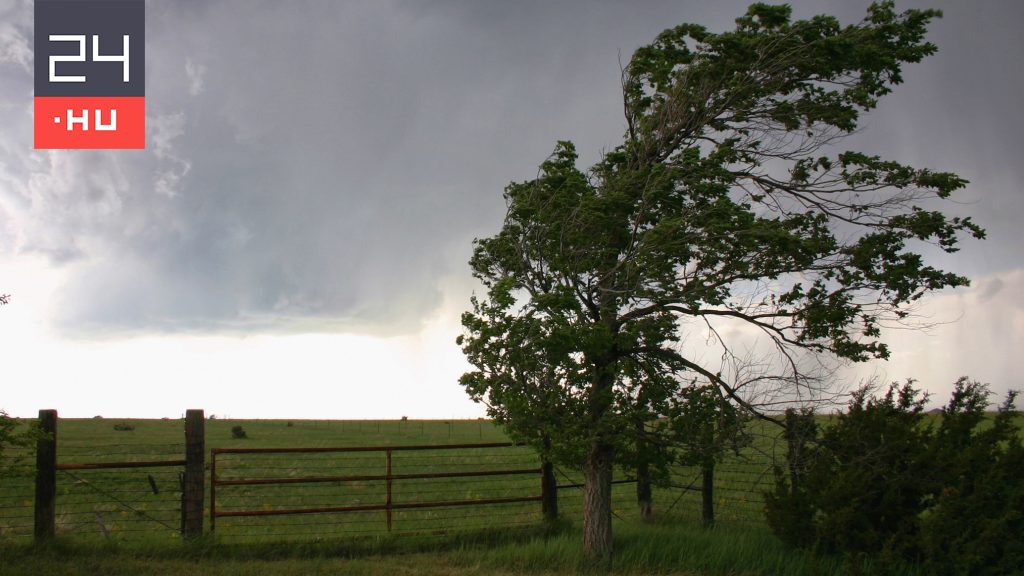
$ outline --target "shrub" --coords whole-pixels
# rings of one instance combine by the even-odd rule
[[[247,434],[241,425],[234,425],[231,430],[233,439],[247,439]]]
[[[882,397],[869,396],[869,389],[856,391],[846,413],[838,415],[832,425],[813,432],[810,444],[793,446],[793,429],[809,426],[793,414],[787,414],[787,442],[801,455],[788,457],[789,470],[776,469],[776,490],[766,495],[766,517],[775,534],[791,545],[854,556],[875,555],[893,566],[907,560],[921,563],[933,574],[1005,574],[1024,564],[1024,545],[1019,537],[1024,528],[1024,452],[1014,412],[1015,393],[1010,394],[988,427],[985,412],[989,395],[987,386],[962,378],[955,383],[950,403],[941,410],[941,420],[936,427],[922,414],[926,396],[909,381],[902,386],[892,385]]]
[[[1024,513],[1024,454],[1019,427],[1014,423],[1016,393],[1009,394],[993,419],[991,427],[982,427],[984,404],[989,392],[981,385],[961,379],[957,384],[952,402],[943,412],[943,421],[937,433],[935,450],[944,472],[932,506],[921,518],[922,546],[929,574],[962,574],[981,575],[1010,574],[1024,566]]]
[[[901,388],[893,383],[882,397],[869,397],[867,388],[856,392],[847,412],[838,416],[836,423],[823,431],[821,441],[822,455],[814,460],[806,482],[819,515],[816,521],[817,547],[830,551],[857,552],[875,552],[898,549],[906,553],[905,547],[914,537],[916,516],[928,489],[933,466],[926,454],[930,432],[923,422],[923,408],[927,398],[908,381]]]

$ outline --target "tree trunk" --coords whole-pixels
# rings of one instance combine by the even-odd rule
[[[643,446],[638,449],[639,455],[639,460],[637,466],[637,479],[636,492],[640,518],[644,521],[649,521],[652,517],[652,490],[649,464],[646,457],[643,453]]]
[[[553,463],[549,460],[550,456],[551,440],[549,435],[544,434],[543,439],[544,451],[542,465],[542,480],[541,485],[542,507],[542,514],[545,521],[550,522],[557,520],[558,516],[558,510],[557,481],[554,474]]]
[[[714,472],[714,462],[703,465],[702,496],[702,523],[705,528],[709,528],[713,527],[715,522],[714,511],[714,494],[713,490]]]
[[[595,564],[610,565],[612,554],[612,525],[611,492],[613,449],[609,443],[594,440],[589,449],[584,469],[585,486],[584,503],[584,547],[589,560]]]

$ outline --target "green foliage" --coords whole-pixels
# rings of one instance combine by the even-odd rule
[[[1024,524],[1024,459],[1019,427],[1014,421],[1014,393],[1010,393],[992,421],[985,416],[990,392],[985,385],[962,378],[955,383],[953,394],[936,427],[922,412],[926,397],[909,381],[901,386],[894,384],[881,396],[870,396],[868,388],[856,391],[846,412],[837,416],[833,424],[815,433],[811,444],[803,443],[800,457],[791,457],[788,475],[777,469],[777,489],[767,496],[767,517],[774,532],[790,545],[853,555],[877,555],[895,562],[908,561],[922,562],[932,574],[1004,574],[1021,565],[1024,549],[1018,537]],[[814,431],[806,419],[790,414],[786,423]]]
[[[30,452],[17,451],[13,456],[7,448],[34,448],[35,443],[40,437],[40,433],[37,427],[33,425],[24,426],[16,419],[12,418],[0,408],[0,476],[19,473],[22,467],[27,461]]]
[[[1024,566],[1024,543],[1019,536],[1024,533],[1024,455],[1019,426],[1014,422],[1016,393],[1009,394],[989,426],[983,422],[984,399],[988,397],[987,389],[961,378],[950,404],[944,411],[944,419],[937,435],[937,462],[943,466],[941,485],[927,513],[921,519],[923,557],[930,573],[956,575],[964,574],[983,575],[1010,574]]]
[[[869,397],[867,388],[855,393],[846,413],[840,415],[835,425],[824,429],[820,443],[823,451],[813,463],[807,477],[808,490],[822,514],[816,521],[818,546],[831,551],[874,552],[913,541],[916,530],[916,516],[931,486],[935,467],[927,452],[931,432],[923,423],[923,407],[927,398],[908,382],[901,386],[893,385],[880,397]]]
[[[712,385],[695,385],[680,391],[679,396],[672,401],[666,422],[669,429],[668,436],[673,444],[681,447],[680,464],[695,465],[710,469],[730,451],[736,453],[751,440],[746,432],[749,417],[723,397],[721,390]]]
[[[8,445],[16,444],[18,438],[16,431],[18,424],[14,419],[10,418],[6,412],[0,409],[0,464],[4,463],[4,448]]]

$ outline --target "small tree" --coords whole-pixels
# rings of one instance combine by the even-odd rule
[[[542,447],[542,437],[551,436],[553,457],[582,468],[584,475],[584,545],[591,559],[605,562],[611,558],[611,484],[614,462],[637,444],[637,420],[653,420],[678,389],[677,381],[697,377],[715,385],[738,406],[767,419],[707,359],[732,354],[720,328],[741,326],[759,332],[783,358],[774,377],[795,395],[808,381],[792,358],[801,352],[824,353],[854,361],[888,357],[888,349],[878,340],[881,322],[906,318],[910,304],[930,290],[966,285],[968,279],[930,267],[908,244],[925,241],[952,253],[962,235],[984,236],[969,219],[951,218],[922,206],[925,199],[946,198],[966,182],[953,174],[913,168],[861,152],[836,151],[835,146],[900,78],[902,65],[932,54],[936,46],[924,40],[927,25],[939,12],[916,10],[897,14],[891,1],[872,5],[864,22],[846,27],[827,16],[792,22],[790,7],[754,4],[732,30],[717,35],[690,23],[664,31],[652,44],[637,50],[622,74],[626,139],[587,172],[578,169],[574,144],[560,141],[534,180],[509,185],[504,192],[509,211],[498,234],[476,242],[470,266],[487,291],[462,318],[466,333],[458,339],[474,369],[460,378],[471,398],[488,404],[490,414],[516,437]],[[685,330],[697,323],[716,336],[721,354],[689,353],[679,345]]]
[[[749,437],[745,432],[746,416],[725,398],[720,389],[713,385],[691,386],[682,391],[672,410],[669,425],[672,433],[671,438],[682,447],[681,461],[686,464],[699,466],[702,473],[702,519],[704,527],[712,527],[714,523],[714,467],[730,451],[737,452],[749,442]]]
[[[783,433],[787,448],[785,469],[776,464],[775,469],[776,485],[774,491],[765,494],[765,512],[768,525],[783,542],[795,547],[809,547],[815,540],[814,514],[805,480],[815,456],[819,430],[813,410],[788,408],[785,413]]]

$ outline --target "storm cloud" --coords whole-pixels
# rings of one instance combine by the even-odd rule
[[[746,2],[365,2],[228,0],[147,3],[147,149],[143,151],[32,151],[31,1],[0,2],[0,254],[40,254],[67,271],[53,322],[65,335],[356,331],[388,334],[408,332],[439,308],[446,289],[472,286],[466,262],[473,238],[496,232],[504,212],[501,191],[509,181],[529,179],[560,138],[576,141],[587,164],[619,142],[623,128],[618,72],[633,51],[667,27],[690,20],[720,31],[745,9]],[[971,215],[990,231],[990,240],[940,264],[967,274],[989,274],[1017,268],[1024,245],[1017,220],[1024,211],[1019,188],[1024,127],[1020,112],[1022,39],[1016,30],[1024,15],[1018,2],[942,3],[947,15],[932,27],[939,54],[906,71],[906,82],[870,116],[856,146],[922,165],[957,172],[973,182],[953,211]],[[863,15],[867,2],[795,4],[798,18],[825,11],[852,23]]]

